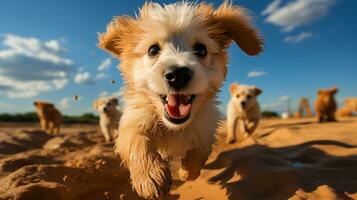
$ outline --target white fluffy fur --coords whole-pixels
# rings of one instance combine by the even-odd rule
[[[115,136],[115,130],[118,129],[120,118],[122,114],[121,113],[117,108],[118,104],[118,100],[115,98],[103,97],[101,98],[96,100],[93,105],[94,109],[99,113],[100,121],[99,119],[99,124],[103,135],[106,141],[107,142],[111,141]]]
[[[136,18],[126,17],[115,18],[107,27],[107,32],[99,36],[100,47],[108,51],[121,60],[119,68],[123,75],[125,87],[123,94],[124,105],[115,150],[120,156],[124,164],[129,168],[132,184],[139,195],[145,198],[155,198],[167,193],[170,187],[171,175],[168,162],[172,160],[181,160],[181,166],[179,170],[179,177],[183,180],[192,180],[198,177],[201,169],[209,156],[214,141],[217,124],[220,117],[215,97],[226,76],[228,59],[227,48],[233,40],[249,55],[255,55],[262,51],[262,42],[255,28],[250,25],[249,17],[245,13],[244,9],[230,4],[226,2],[216,9],[205,3],[197,4],[185,2],[163,5],[153,3],[146,3]],[[192,103],[189,120],[176,125],[165,118],[165,107],[160,96],[173,94],[196,95]],[[164,79],[164,73],[172,66],[189,68],[193,73],[193,77],[185,88],[179,91],[173,91]],[[200,56],[194,53],[194,46],[199,42],[207,48],[207,56]],[[160,46],[160,52],[154,56],[147,55],[151,45],[156,45]]]
[[[260,107],[258,102],[257,97],[262,91],[254,86],[241,85],[233,83],[230,88],[231,92],[231,98],[227,106],[227,142],[230,143],[234,142],[237,140],[241,140],[247,137],[254,132],[258,125],[259,121],[261,117]],[[241,102],[245,102],[245,107],[242,106]]]

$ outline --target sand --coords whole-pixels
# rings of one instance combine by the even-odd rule
[[[319,124],[313,119],[289,120],[263,120],[254,136],[236,144],[224,144],[224,135],[219,135],[217,143],[211,156],[201,174],[198,180],[186,182],[174,181],[171,192],[164,199],[265,199],[291,199],[295,200],[306,199],[357,199],[357,118],[342,118],[339,122]],[[49,135],[39,130],[38,124],[0,123],[0,199],[54,199],[86,199],[90,200],[107,199],[140,199],[131,188],[128,171],[120,166],[120,159],[113,154],[113,143],[106,144],[96,125],[65,125],[60,135]]]

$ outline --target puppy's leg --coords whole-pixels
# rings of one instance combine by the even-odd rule
[[[46,129],[46,120],[42,119],[40,119],[40,125],[42,130],[45,131],[46,131],[47,127]]]
[[[55,134],[59,134],[60,132],[60,124],[57,124],[55,130]]]
[[[50,126],[50,121],[46,119],[44,119],[45,123],[44,121],[45,125],[45,130],[48,134],[50,130],[50,128],[49,130]]]
[[[335,115],[332,111],[331,113],[328,113],[327,116],[327,121],[331,122],[335,122],[336,120]]]
[[[55,125],[56,124],[52,121],[53,122],[49,122],[49,133],[52,134],[54,133]]]
[[[152,145],[152,142],[148,136],[136,129],[126,128],[119,128],[119,132],[123,134],[118,134],[116,141],[116,152],[120,154],[121,158],[124,163],[129,168],[132,184],[135,189],[140,196],[146,198],[153,198],[161,196],[165,194],[169,191],[171,183],[171,176],[169,168],[167,162],[163,160],[159,154]]]
[[[186,153],[186,157],[181,161],[181,167],[179,170],[178,174],[181,180],[184,181],[191,180],[195,180],[200,174],[201,169],[204,165],[208,157],[208,155],[202,153],[196,149],[192,149]]]
[[[236,140],[236,134],[238,122],[238,119],[236,118],[228,118],[227,121],[227,137],[226,142],[229,143],[234,143]]]
[[[245,132],[249,134],[250,135],[254,132],[257,127],[259,123],[259,119],[251,119],[253,120],[248,120],[246,124],[245,125]]]
[[[239,120],[238,121],[237,126],[239,127],[239,131],[237,135],[237,139],[238,141],[242,141],[249,136],[249,134],[246,129],[246,121],[241,119]]]
[[[111,138],[110,137],[110,132],[109,127],[105,126],[102,126],[102,133],[104,137],[106,142],[110,142]]]
[[[321,113],[317,112],[316,116],[317,115],[318,122],[321,123],[323,122],[323,115]]]

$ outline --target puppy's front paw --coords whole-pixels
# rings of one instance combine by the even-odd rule
[[[145,168],[141,168],[130,169],[132,184],[139,196],[148,199],[156,198],[164,195],[169,192],[171,183],[172,183],[170,170],[166,164],[162,161],[157,160],[147,166],[142,166]]]
[[[180,168],[178,171],[178,175],[181,181],[186,181],[195,180],[200,174],[200,169],[196,170],[194,169],[190,171],[186,170],[187,169]]]

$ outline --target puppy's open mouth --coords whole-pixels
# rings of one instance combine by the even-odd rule
[[[180,124],[185,122],[190,118],[192,103],[196,95],[171,94],[168,95],[162,95],[160,96],[164,106],[165,114],[165,118],[171,122],[175,124]]]

